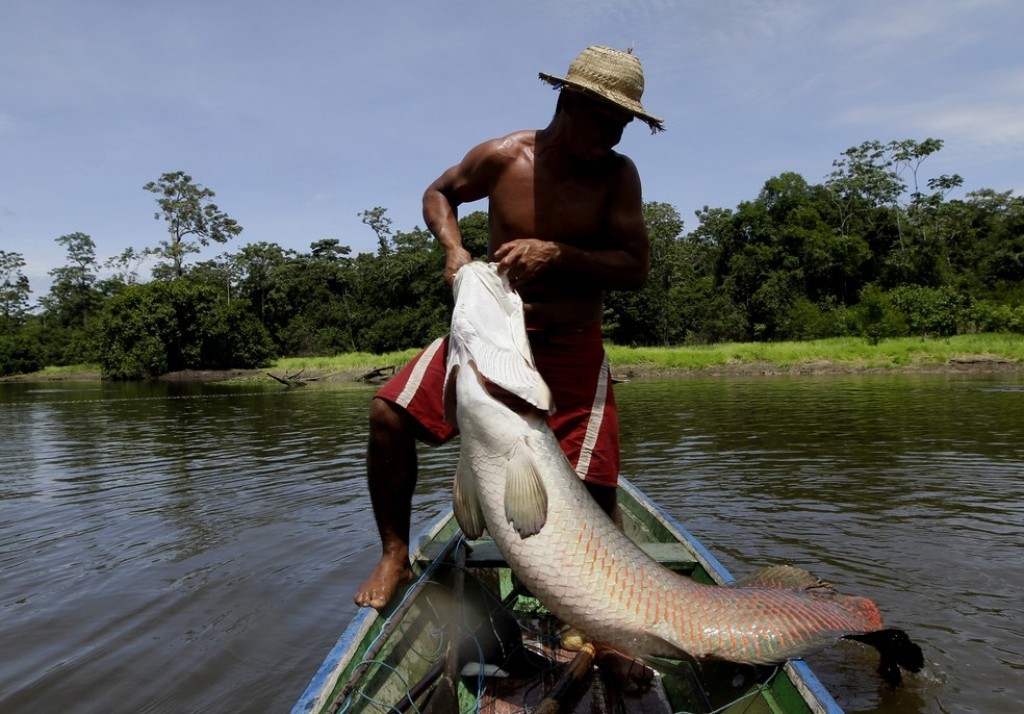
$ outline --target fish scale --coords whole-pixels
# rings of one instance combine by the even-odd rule
[[[491,373],[502,376],[501,386],[533,404],[544,403],[544,396],[529,391],[536,388],[536,375],[518,385],[508,376],[534,370],[525,337],[515,329],[521,304],[492,266],[473,264],[460,270],[456,284],[457,303],[453,316],[448,372],[456,375],[457,418],[461,435],[459,478],[472,479],[473,508],[478,507],[485,527],[518,579],[556,616],[601,643],[632,655],[712,657],[764,665],[799,656],[831,643],[842,636],[876,631],[883,627],[878,609],[870,600],[840,595],[793,570],[774,572],[780,586],[713,586],[701,584],[661,566],[625,535],[597,505],[569,463],[539,410],[518,413],[491,397],[483,384]],[[521,471],[524,456],[534,476],[518,482],[529,487],[515,493],[546,492],[547,503],[538,532],[524,536],[509,515],[518,508],[528,513],[536,505],[518,496],[509,499],[508,483]],[[474,301],[509,299],[500,312],[514,319],[475,324]],[[456,500],[456,515],[470,507]]]

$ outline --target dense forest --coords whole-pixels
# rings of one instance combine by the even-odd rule
[[[964,181],[956,174],[925,179],[921,166],[943,146],[940,139],[866,142],[841,154],[823,183],[812,184],[793,172],[769,178],[758,195],[732,209],[703,207],[689,233],[672,204],[648,202],[644,206],[652,247],[652,270],[644,290],[608,295],[604,325],[606,337],[616,344],[665,346],[733,341],[791,340],[856,335],[875,341],[891,336],[922,335],[942,336],[970,332],[1024,332],[1024,197],[988,189],[969,192],[961,199],[948,198]],[[420,346],[446,330],[452,297],[441,275],[445,256],[425,230],[395,231],[384,207],[365,210],[360,217],[378,240],[377,252],[356,254],[336,239],[318,240],[302,253],[268,242],[253,243],[209,261],[188,261],[211,243],[227,244],[243,228],[213,203],[214,192],[176,171],[142,187],[156,196],[156,217],[166,223],[166,238],[153,247],[127,250],[102,262],[89,235],[77,232],[54,239],[66,253],[66,264],[51,271],[52,287],[33,306],[22,254],[0,250],[0,375],[34,371],[46,366],[99,362],[105,378],[142,378],[176,370],[260,366],[279,356],[321,355],[355,351],[377,353]],[[486,254],[487,215],[479,211],[460,218],[464,242],[472,255]],[[144,263],[154,263],[145,281],[137,274]]]

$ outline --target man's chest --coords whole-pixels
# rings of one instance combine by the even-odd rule
[[[610,193],[607,181],[598,176],[580,175],[547,176],[535,171],[508,172],[492,186],[490,198],[492,225],[507,234],[505,238],[531,237],[573,243],[592,239],[605,233]]]

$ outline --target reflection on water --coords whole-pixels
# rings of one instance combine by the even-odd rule
[[[930,663],[927,673],[899,692],[888,691],[863,674],[873,655],[846,644],[809,661],[848,711],[1006,711],[1005,695],[1024,685],[1024,640],[1018,624],[1024,609],[1019,594],[1024,583],[1020,560],[1024,538],[1024,394],[1019,380],[929,376],[719,380],[629,385],[623,392],[623,422],[628,425],[624,469],[739,574],[778,561],[805,566],[845,591],[869,596],[881,603],[889,625],[907,628],[921,642]]]
[[[211,384],[0,384],[0,711],[50,710],[277,711],[289,708],[354,611],[350,596],[377,557],[377,540],[363,481],[366,402],[372,392],[360,387],[285,390],[275,387],[227,388]],[[929,668],[895,693],[878,684],[872,653],[850,643],[811,658],[812,666],[848,711],[908,712],[1003,711],[1024,683],[1020,554],[1024,545],[1024,382],[1018,377],[874,377],[709,379],[629,383],[618,387],[623,437],[623,472],[675,515],[738,575],[772,562],[805,566],[845,591],[869,596],[881,603],[889,625],[908,629],[924,648]],[[419,527],[447,508],[455,449],[422,449],[421,484],[414,506]]]

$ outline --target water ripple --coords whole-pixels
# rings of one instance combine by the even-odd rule
[[[367,389],[226,389],[210,385],[83,385],[58,388],[3,384],[0,392],[0,710],[17,713],[43,709],[179,711],[279,711],[291,705],[354,610],[350,594],[374,564],[379,548],[365,485],[364,460]],[[847,643],[810,660],[847,711],[902,712],[996,711],[1006,695],[1024,687],[1020,552],[1024,552],[1024,437],[1020,379],[911,377],[638,381],[619,387],[624,472],[695,533],[737,575],[780,561],[806,567],[843,590],[877,599],[891,625],[907,628],[925,649],[928,669],[897,692],[878,687],[871,653]],[[420,482],[413,504],[414,530],[448,508],[456,447],[421,449]]]

